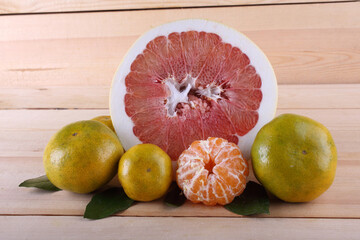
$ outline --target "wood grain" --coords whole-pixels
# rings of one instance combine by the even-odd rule
[[[70,123],[70,122],[93,118],[99,115],[109,115],[109,109],[79,109],[77,110],[0,110],[0,131],[24,131],[28,132],[33,131],[53,131],[58,129],[66,124]],[[276,116],[285,113],[291,113],[305,115],[314,119],[322,123],[331,130],[336,131],[360,131],[360,108],[356,109],[303,109],[277,109]]]
[[[42,156],[43,151],[47,143],[50,139],[53,134],[60,128],[52,130],[25,131],[27,130],[1,131],[0,134],[0,156],[9,157],[24,157],[28,156],[33,157],[38,157]],[[360,151],[358,147],[360,144],[360,131],[352,131],[334,130],[330,129],[331,132],[338,150],[338,154],[339,158],[348,159],[359,159]],[[61,126],[64,126],[71,122],[67,122]]]
[[[122,0],[118,1],[104,0],[80,0],[75,1],[57,0],[51,2],[38,0],[28,1],[24,1],[18,0],[14,1],[8,0],[0,0],[0,14],[38,13],[53,12],[63,12],[86,11],[115,10],[145,9],[152,8],[168,8],[191,7],[222,6],[250,5],[277,4],[313,3],[332,2],[350,2],[345,0],[224,0],[220,1],[216,0],[208,0],[194,1],[186,0],[182,1],[174,0],[161,1],[145,0]]]
[[[65,192],[60,192],[48,194],[38,190],[21,188],[16,187],[21,181],[44,174],[42,163],[42,152],[48,140],[59,128],[73,121],[91,118],[98,115],[108,114],[108,109],[94,110],[0,110],[0,169],[8,169],[0,173],[0,214],[21,215],[45,214],[56,215],[82,215],[85,207],[92,195],[82,195]],[[271,216],[264,215],[260,217],[326,217],[349,218],[360,218],[360,195],[356,193],[360,186],[360,179],[358,175],[360,168],[360,152],[358,148],[360,144],[360,109],[280,109],[277,114],[289,112],[306,115],[324,123],[332,133],[338,150],[339,160],[336,178],[333,185],[326,193],[316,200],[307,204],[286,204],[273,199],[271,206]],[[209,208],[199,204],[188,203],[177,209],[169,209],[160,202],[138,203],[121,215],[128,216],[200,216],[237,217],[221,207]],[[32,205],[26,205],[27,201],[31,201]],[[116,178],[113,184],[118,185]]]
[[[40,156],[46,143],[55,132],[63,126],[72,122],[80,120],[90,119],[99,115],[109,115],[107,108],[102,110],[63,110],[59,111],[55,110],[0,110],[0,156]],[[359,144],[360,146],[360,109],[286,109],[277,111],[277,115],[284,113],[293,113],[307,116],[316,120],[324,124],[332,133],[340,155],[344,154],[344,157],[347,158],[360,153]]]
[[[360,14],[360,3],[341,3],[337,4],[303,5],[279,5],[248,7],[158,10],[136,11],[136,15],[132,11],[63,14],[23,15],[15,16],[1,16],[0,27],[0,48],[2,63],[0,67],[0,87],[31,87],[38,88],[56,86],[109,86],[119,63],[133,42],[142,34],[154,26],[174,20],[194,17],[205,18],[221,22],[243,32],[262,48],[272,64],[280,84],[351,83],[359,83],[360,55]]]
[[[65,109],[69,108],[84,109],[108,109],[109,105],[109,98],[110,86],[88,86],[45,86],[37,88],[25,87],[6,87],[0,88],[0,109]],[[309,109],[326,108],[332,109],[336,108],[347,109],[360,108],[360,84],[319,84],[301,85],[298,84],[294,85],[278,85],[278,109],[294,109],[305,108]]]
[[[0,193],[0,215],[75,215],[79,216],[83,215],[86,206],[92,196],[91,194],[77,194],[65,191],[51,193],[35,189],[17,187],[21,182],[27,179],[39,176],[44,174],[43,166],[41,157],[0,157],[0,167],[7,170],[0,173],[0,186],[2,190]],[[263,214],[256,217],[267,217],[265,218],[284,217],[298,218],[305,217],[330,218],[360,218],[360,195],[356,193],[360,186],[360,180],[358,176],[360,169],[360,157],[356,160],[347,160],[339,159],[338,164],[336,177],[332,186],[322,195],[317,199],[309,203],[297,204],[284,203],[274,198],[271,199],[270,211],[270,215]],[[187,217],[191,216],[212,217],[242,217],[228,211],[220,206],[210,207],[200,204],[195,204],[187,202],[182,206],[178,208],[170,208],[163,204],[161,199],[156,201],[144,203],[138,203],[122,213],[116,214],[123,216],[169,216]],[[109,186],[119,186],[116,176]],[[249,180],[255,180],[252,171]],[[350,192],[354,194],[349,195]]]
[[[30,239],[49,239],[49,236],[56,236],[57,239],[73,239],[76,235],[76,239],[155,239],[159,240],[166,239],[192,239],[195,237],[199,239],[217,240],[222,238],[229,239],[238,239],[240,235],[242,239],[287,239],[300,240],[304,239],[319,240],[323,239],[334,240],[338,239],[349,240],[353,240],[357,239],[360,233],[359,227],[359,220],[355,219],[272,219],[247,218],[243,219],[223,218],[168,218],[164,217],[154,218],[146,218],[142,217],[132,218],[115,217],[104,219],[100,221],[89,221],[75,217],[43,216],[30,216],[26,217],[8,216],[0,216],[0,231],[6,240]],[[18,231],[20,224],[23,231]]]
[[[360,3],[355,1],[329,3],[334,0],[229,0],[225,1],[207,0],[195,1],[108,0],[52,1],[18,1],[0,0],[0,200],[0,239],[48,239],[56,235],[55,239],[118,239],[185,239],[192,238],[221,239],[296,239],[358,239],[360,235],[360,148],[360,14]],[[91,198],[91,194],[76,194],[64,191],[49,193],[36,189],[17,187],[24,180],[43,175],[42,154],[48,139],[61,127],[71,122],[108,114],[108,96],[113,75],[126,52],[137,38],[152,27],[169,21],[195,17],[222,22],[244,33],[263,49],[274,67],[279,83],[279,99],[277,115],[288,112],[309,116],[323,123],[332,132],[338,151],[338,165],[335,181],[328,191],[312,202],[301,204],[288,204],[271,197],[271,215],[244,217],[233,214],[220,206],[212,207],[187,202],[182,207],[173,209],[164,205],[160,200],[147,203],[138,203],[116,216],[98,221],[89,221],[82,218],[85,207]],[[41,13],[74,11],[79,13],[35,14]],[[120,186],[115,176],[109,186]],[[80,11],[121,10],[105,12],[82,12]],[[192,8],[204,6],[223,6],[206,8]],[[179,7],[192,7],[188,9],[168,9]],[[148,10],[124,11],[128,9],[144,9]],[[252,174],[249,179],[256,180]]]

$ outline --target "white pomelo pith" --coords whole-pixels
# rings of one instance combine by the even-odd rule
[[[224,25],[212,21],[191,19],[168,23],[155,28],[146,33],[136,41],[123,60],[114,77],[110,95],[110,104],[111,116],[115,130],[125,149],[144,142],[148,142],[158,145],[176,161],[180,153],[188,147],[192,141],[214,137],[223,137],[238,144],[244,155],[248,159],[250,155],[250,150],[255,137],[260,128],[274,118],[277,102],[277,84],[275,75],[270,63],[264,54],[255,44],[242,34]]]

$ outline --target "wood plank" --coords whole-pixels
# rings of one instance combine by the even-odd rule
[[[106,108],[101,110],[0,110],[0,156],[32,156],[37,157],[42,155],[43,150],[51,136],[59,129],[69,123],[80,120],[89,119],[99,115],[107,115],[110,113]],[[357,159],[360,155],[360,151],[358,147],[360,144],[360,109],[284,109],[277,111],[277,115],[284,113],[293,113],[308,116],[324,124],[331,132],[334,138],[339,154],[339,158],[348,159]]]
[[[247,218],[242,219],[222,218],[171,218],[161,217],[157,218],[143,217],[115,217],[104,219],[100,221],[89,221],[73,217],[45,216],[29,216],[25,217],[13,216],[0,216],[0,231],[3,237],[8,240],[29,239],[49,239],[49,236],[56,236],[57,239],[73,239],[75,235],[77,239],[164,239],[191,239],[195,237],[203,239],[215,240],[223,238],[230,239],[238,239],[240,235],[242,239],[290,239],[299,240],[306,239],[317,240],[326,239],[331,240],[342,239],[346,240],[357,239],[360,233],[359,220],[355,219],[269,219]],[[19,224],[22,230],[19,232]]]
[[[36,189],[16,187],[23,181],[27,179],[39,176],[44,174],[43,166],[41,157],[0,157],[0,167],[7,170],[0,172],[0,187],[2,190],[0,193],[0,215],[75,215],[82,216],[86,206],[92,196],[91,194],[77,194],[65,191],[51,193]],[[266,218],[277,217],[287,217],[296,218],[307,217],[330,218],[360,218],[360,194],[357,194],[360,184],[360,178],[358,173],[360,170],[360,157],[356,160],[349,160],[339,159],[336,176],[333,184],[325,193],[315,200],[309,203],[295,204],[282,202],[272,197],[270,207],[270,215],[263,214],[257,216]],[[186,217],[190,216],[213,217],[242,217],[228,211],[220,206],[211,207],[200,204],[195,204],[187,202],[182,206],[178,208],[174,208],[168,207],[162,203],[162,199],[156,201],[136,204],[124,212],[116,214],[123,216],[171,216]],[[120,186],[116,176],[109,186]],[[251,170],[249,180],[255,180]]]
[[[107,109],[109,105],[109,96],[110,86],[88,86],[53,86],[34,88],[30,88],[8,87],[0,88],[0,109],[49,109],[60,108],[103,109]],[[360,97],[358,93],[360,92],[360,84],[324,84],[296,85],[282,85],[278,85],[278,109],[292,109],[305,108],[310,109],[327,108],[332,109],[337,108],[348,109],[359,108]]]
[[[109,109],[85,109],[83,110],[0,110],[0,131],[23,131],[27,132],[36,131],[54,131],[71,122],[88,119],[90,119],[99,115],[109,115]],[[279,115],[285,113],[292,113],[307,116],[324,124],[330,131],[360,131],[360,109],[278,109],[276,115]]]
[[[0,24],[0,41],[15,41],[61,39],[105,38],[118,37],[137,37],[152,28],[164,23],[176,20],[197,17],[216,21],[230,26],[242,32],[260,31],[272,31],[277,30],[276,34],[286,30],[292,30],[290,38],[298,39],[300,35],[292,35],[301,30],[312,30],[314,34],[321,30],[351,30],[358,29],[360,25],[358,12],[360,3],[352,2],[346,2],[337,4],[293,5],[284,5],[249,7],[214,8],[198,9],[177,9],[136,11],[136,15],[131,11],[58,14],[20,15],[2,16]],[[336,35],[337,39],[329,39],[323,42],[322,49],[326,43],[336,41],[337,45],[345,37],[339,32],[332,32],[332,36]],[[283,45],[292,46],[297,43],[290,41],[283,41],[282,36],[276,35],[278,41],[277,45]],[[311,42],[322,36],[320,34],[309,39],[305,38],[300,40]],[[270,39],[267,39],[268,44],[271,44]]]
[[[0,94],[1,98],[0,103],[0,109],[27,109],[31,108],[42,109],[65,108],[72,108],[91,109],[98,108],[107,109],[109,106],[109,101],[110,83],[109,86],[85,86],[59,87],[53,86],[37,88],[21,88],[5,87],[0,89]],[[360,91],[360,84],[359,89]]]
[[[53,133],[62,126],[76,120],[88,119],[98,115],[107,114],[107,109],[102,110],[0,110],[0,169],[7,169],[0,173],[0,214],[29,214],[82,215],[85,207],[92,195],[82,195],[65,192],[60,192],[48,194],[38,190],[21,188],[16,187],[21,181],[44,174],[41,157],[44,148]],[[359,109],[340,110],[336,109],[298,109],[290,112],[307,115],[321,121],[329,127],[337,145],[339,158],[337,173],[334,184],[324,195],[309,204],[286,204],[273,199],[271,206],[271,217],[319,217],[360,218],[360,195],[356,193],[360,186],[360,179],[358,173],[360,169],[360,152],[358,148],[360,144],[360,136],[359,121],[360,113]],[[237,216],[220,207],[211,208],[198,204],[188,203],[177,209],[169,209],[159,202],[137,204],[121,215],[130,216],[220,216],[233,217]],[[112,184],[118,185],[116,178]],[[25,203],[31,201],[31,205]],[[264,215],[260,217],[270,217]]]
[[[0,132],[0,156],[6,157],[11,156],[15,157],[26,156],[38,157],[42,156],[43,151],[47,143],[51,137],[59,128],[55,130],[32,131],[20,130],[8,131],[4,130]],[[360,144],[360,131],[353,130],[355,131],[332,130],[330,129],[331,132],[338,150],[338,157],[344,159],[349,159],[351,160],[359,158],[360,154],[360,150],[358,147]],[[68,123],[61,125],[64,126],[71,122],[66,122]]]
[[[157,10],[137,11],[135,15],[132,11],[61,14],[2,16],[0,23],[0,48],[2,63],[0,67],[0,87],[33,87],[38,88],[56,86],[109,86],[119,63],[133,42],[144,32],[157,25],[174,20],[194,17],[205,18],[221,22],[245,33],[264,50],[273,65],[280,84],[289,83],[359,83],[360,56],[359,52],[360,26],[360,3],[339,3],[335,8],[333,4],[278,5],[250,7]]]
[[[348,0],[228,0],[224,1],[212,0],[192,1],[188,0],[184,1],[172,0],[164,1],[142,0],[131,0],[133,1],[125,0],[116,1],[106,0],[88,0],[74,1],[58,0],[47,2],[37,0],[35,1],[22,1],[0,0],[0,14],[38,13],[53,12],[95,11],[104,10],[128,10],[133,9],[166,8],[193,7],[220,6],[252,5],[277,4],[313,3],[332,2],[352,2]]]
[[[329,108],[333,109],[337,108],[346,109],[360,108],[360,98],[359,94],[360,90],[360,84],[323,84],[319,85],[278,85],[278,109],[291,109],[304,108],[308,109]]]
[[[92,118],[99,115],[109,115],[108,109],[102,110],[63,110],[59,111],[55,110],[4,110],[0,111],[0,156],[27,156],[40,157],[47,142],[54,133],[63,126],[71,122]],[[351,160],[360,158],[360,153],[357,146],[360,144],[359,119],[358,110],[339,110],[335,109],[331,110],[308,110],[302,109],[294,110],[279,110],[277,114],[289,112],[305,115],[323,123],[329,128],[333,135],[338,149],[339,159]]]

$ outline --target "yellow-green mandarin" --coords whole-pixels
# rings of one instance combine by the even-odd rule
[[[335,145],[332,136],[326,127],[319,123],[309,118],[293,114],[283,114],[274,119],[263,127],[258,133],[253,144],[251,153],[253,169],[256,177],[264,186],[269,191],[277,197],[288,202],[305,202],[313,200],[318,197],[330,187],[334,179],[336,170],[337,160],[337,154]]]
[[[103,124],[97,121],[88,120],[86,121],[79,121],[68,125],[59,130],[50,140],[44,151],[43,160],[46,174],[50,181],[56,186],[61,189],[79,193],[89,193],[99,188],[111,180],[116,174],[118,162],[123,154],[123,148],[115,133]]]
[[[167,191],[172,181],[172,165],[170,157],[158,146],[151,144],[139,144],[129,149],[122,157],[119,163],[118,175],[120,183],[121,183],[127,196],[137,201],[151,201],[162,197]]]
[[[113,126],[112,121],[110,116],[102,115],[103,116],[99,116],[92,119],[90,120],[98,121],[104,124],[108,127],[113,131],[115,132],[115,130]]]

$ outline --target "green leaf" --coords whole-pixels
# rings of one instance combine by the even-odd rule
[[[251,181],[250,180],[247,184],[246,188],[242,194],[234,199],[231,203],[224,206],[225,208],[234,213],[241,215],[248,215],[259,214],[263,213],[270,214],[269,209],[270,202],[265,189],[263,186]]]
[[[84,218],[93,219],[101,219],[109,216],[117,212],[126,210],[132,205],[134,201],[127,196],[122,188],[118,188],[114,187],[106,190],[102,192],[95,194],[87,206],[84,214]]]
[[[46,175],[42,175],[44,176],[36,177],[38,178],[29,179],[23,182],[18,186],[21,187],[34,187],[45,190],[50,191],[57,191],[61,190],[52,184],[49,180]]]
[[[169,190],[164,199],[164,203],[169,206],[174,207],[178,207],[182,205],[183,205],[186,200],[186,198],[181,190],[176,183],[177,182],[172,182],[171,186],[170,186]]]

